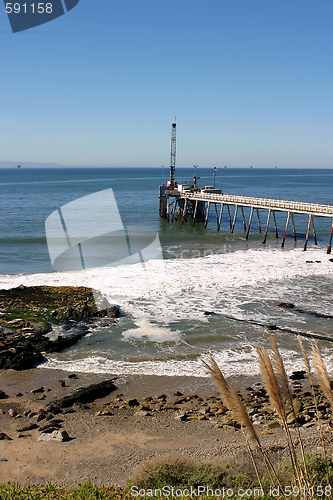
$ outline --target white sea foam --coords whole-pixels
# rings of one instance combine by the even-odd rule
[[[28,275],[0,276],[0,287],[11,288],[22,284],[26,286],[47,285],[88,286],[99,290],[113,303],[119,304],[125,313],[130,313],[135,319],[152,318],[164,324],[183,319],[202,317],[202,309],[215,307],[215,312],[225,312],[226,302],[230,312],[233,304],[253,300],[252,290],[255,289],[263,298],[270,295],[276,287],[275,297],[279,300],[278,284],[296,278],[322,276],[333,277],[333,266],[322,249],[310,249],[305,253],[301,250],[283,251],[279,249],[262,249],[255,250],[243,250],[193,259],[152,260],[145,263],[145,269],[141,264],[136,264],[111,268],[100,268],[77,271]],[[298,293],[293,282],[293,294]],[[305,260],[312,260],[313,264],[308,264]]]
[[[160,342],[171,341],[175,341],[179,340],[181,332],[177,330],[173,331],[167,328],[159,327],[151,323],[146,319],[142,319],[136,321],[137,328],[127,330],[121,333],[124,339],[129,339],[134,338],[139,339],[146,338],[151,341]]]
[[[152,361],[130,362],[115,360],[100,356],[90,356],[83,359],[60,361],[51,356],[48,360],[41,368],[52,369],[60,369],[71,372],[111,374],[120,376],[133,374],[136,375],[179,376],[206,377],[209,376],[202,362],[202,358],[174,360],[172,359],[165,361],[160,360],[156,361]],[[220,351],[215,351],[211,353],[226,377],[230,377],[242,375],[255,376],[260,376],[260,371],[255,349],[249,346],[247,349],[239,351],[228,349]],[[304,370],[304,362],[299,352],[282,349],[280,351],[285,363],[286,373],[291,374],[294,370]],[[329,374],[333,373],[333,353],[325,351],[323,358]]]
[[[289,299],[299,303],[311,296],[315,285],[322,277],[331,279],[333,275],[333,266],[323,248],[311,248],[305,253],[300,249],[292,250],[266,248],[243,250],[192,259],[153,260],[146,262],[144,268],[141,264],[60,273],[8,276],[0,276],[0,288],[16,287],[22,284],[26,286],[47,285],[87,286],[100,290],[109,301],[120,306],[126,317],[132,318],[137,328],[130,328],[126,325],[122,334],[123,341],[146,339],[155,342],[178,341],[183,333],[174,325],[184,322],[194,321],[199,324],[208,321],[202,312],[208,310],[242,319],[260,318],[260,307],[264,304]],[[53,356],[44,367],[59,367],[69,370],[122,374],[132,373],[166,375],[205,375],[200,359],[155,360],[132,363],[101,356],[90,356],[87,352],[84,359],[58,360]],[[215,349],[214,354],[230,375],[242,373],[255,374],[259,372],[252,346],[245,349]],[[317,289],[319,299],[314,306],[315,310],[332,315],[332,306],[329,289],[327,294],[322,293]],[[299,355],[289,350],[286,354],[287,370],[303,367]],[[275,308],[270,317],[274,319],[281,313],[280,308]],[[332,353],[328,348],[326,355],[327,364],[332,362]],[[291,312],[285,310],[284,317],[286,323]],[[299,317],[300,330],[305,318]]]

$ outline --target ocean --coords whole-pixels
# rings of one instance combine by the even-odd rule
[[[162,180],[162,168],[86,168],[22,169],[0,169],[0,288],[9,288],[21,285],[84,285],[100,290],[109,301],[120,306],[123,315],[114,324],[99,319],[75,346],[61,353],[52,354],[40,369],[55,368],[79,372],[109,373],[117,375],[138,374],[207,376],[200,358],[208,353],[213,354],[226,375],[256,375],[259,371],[255,350],[256,344],[269,346],[269,324],[276,327],[274,333],[289,371],[303,368],[296,337],[296,333],[315,334],[328,339],[320,342],[324,359],[330,372],[333,358],[333,317],[332,290],[333,264],[326,252],[332,222],[329,218],[315,219],[318,246],[310,235],[307,252],[302,251],[308,220],[300,215],[294,215],[297,237],[295,245],[290,224],[284,250],[281,246],[286,214],[277,214],[278,240],[272,221],[266,245],[262,244],[263,236],[254,215],[248,242],[245,238],[242,219],[239,213],[234,234],[230,233],[228,215],[224,211],[220,232],[216,232],[216,215],[211,209],[207,230],[200,221],[193,228],[191,221],[169,223],[159,217],[158,188]],[[56,272],[52,268],[45,235],[45,221],[52,212],[77,199],[109,188],[113,189],[123,226],[149,226],[159,238],[164,259],[151,259],[144,263],[120,264],[112,267]],[[333,170],[309,169],[221,169],[217,171],[216,186],[222,188],[223,193],[332,204]],[[213,185],[213,169],[198,169],[199,186]],[[176,180],[190,180],[194,172],[193,168],[176,168]],[[279,305],[282,301],[295,304],[295,309],[283,309]],[[261,228],[265,228],[267,212],[260,212]],[[164,182],[169,172],[164,167]],[[59,326],[56,333],[64,333]]]

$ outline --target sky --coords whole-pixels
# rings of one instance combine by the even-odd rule
[[[13,34],[3,4],[0,4],[0,161],[29,162],[84,166],[157,166],[170,164],[171,122],[177,118],[177,165],[248,167],[333,167],[333,2],[329,0],[204,0],[80,0],[79,4],[65,15],[45,25]]]

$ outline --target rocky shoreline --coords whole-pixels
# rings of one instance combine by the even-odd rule
[[[44,353],[58,352],[73,345],[86,334],[86,324],[100,317],[118,318],[120,314],[119,308],[110,304],[99,292],[85,287],[70,287],[64,286],[56,287],[46,286],[26,287],[22,285],[19,287],[7,290],[0,290],[0,369],[6,369],[23,370],[31,368],[45,361]],[[54,325],[64,325],[69,335],[59,336],[54,341],[45,336],[52,331]],[[72,328],[77,325],[81,326],[78,333]]]

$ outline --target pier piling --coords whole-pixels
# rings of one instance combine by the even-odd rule
[[[231,233],[235,232],[234,231],[234,230],[236,219],[238,209],[238,205],[236,205],[235,210],[234,218],[232,226]]]
[[[182,225],[187,219],[187,214],[191,214],[193,227],[197,218],[204,222],[205,228],[207,228],[209,216],[210,205],[214,204],[217,227],[217,231],[220,231],[224,206],[227,205],[230,232],[234,233],[239,209],[241,209],[244,229],[248,240],[251,227],[254,209],[257,214],[259,234],[262,232],[259,210],[268,210],[267,218],[264,236],[262,244],[266,244],[271,214],[273,217],[275,235],[278,239],[278,230],[275,212],[285,212],[287,216],[281,245],[283,249],[286,240],[290,219],[292,223],[293,236],[295,243],[297,238],[294,220],[294,214],[308,216],[308,221],[305,241],[303,249],[307,249],[311,226],[313,231],[314,242],[317,246],[317,236],[314,221],[315,217],[328,217],[332,219],[332,224],[327,252],[331,253],[333,233],[333,206],[329,205],[261,198],[248,197],[196,190],[195,191],[171,189],[164,185],[160,189],[159,211],[161,216],[172,222],[180,216],[182,217]],[[247,206],[250,210],[248,224],[246,225],[244,210]],[[230,207],[235,207],[232,218]],[[217,211],[220,204],[220,212]]]
[[[253,205],[251,208],[251,210],[249,220],[246,236],[246,238],[247,240],[249,235],[251,223],[254,209]]]
[[[259,233],[261,233],[261,227],[259,213],[258,207],[256,210],[257,214],[258,223]]]
[[[271,209],[269,209],[268,214],[266,226],[264,237],[263,244],[267,243],[266,242],[268,230],[269,224],[271,213]]]
[[[245,219],[243,205],[241,208],[242,213],[242,217],[243,221],[244,233],[246,230],[246,224]]]
[[[274,224],[276,236],[277,239],[278,237],[278,233],[277,226],[276,222],[275,213],[276,212],[272,211],[273,215]]]
[[[287,219],[284,233],[282,242],[281,246],[282,248],[284,247],[287,231],[288,226],[290,217],[290,211],[288,211]]]
[[[303,250],[306,251],[309,235],[311,223],[312,217],[311,213],[309,216],[308,228],[307,229],[306,238]]]
[[[208,219],[209,212],[210,206],[210,202],[208,202],[207,210],[206,212],[205,227],[204,225],[205,229],[207,227]]]
[[[223,201],[221,204],[221,208],[219,217],[218,228],[217,230],[219,231],[220,229],[221,222],[223,210]]]

